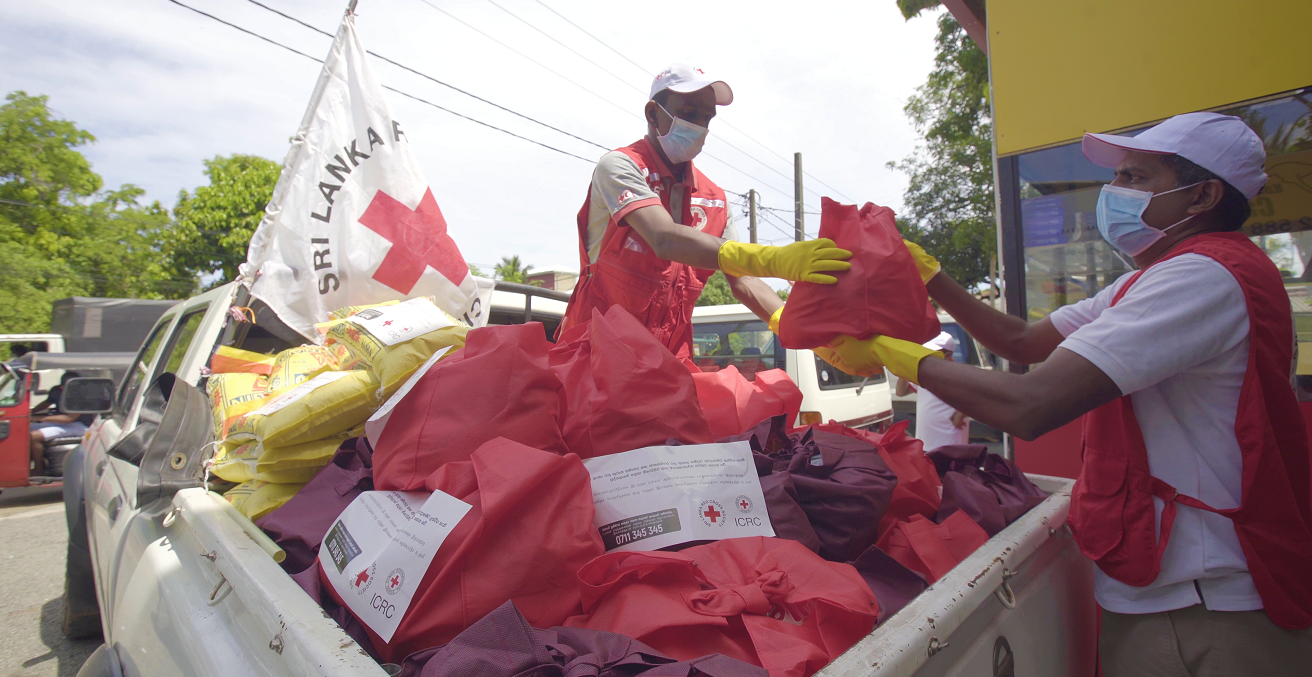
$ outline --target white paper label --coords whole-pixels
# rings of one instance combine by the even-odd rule
[[[266,416],[275,413],[319,388],[349,375],[350,371],[330,371],[324,372],[286,392],[276,397],[271,401],[250,414],[251,416],[260,415]]]
[[[366,491],[356,498],[327,532],[319,550],[320,566],[339,595],[356,617],[386,641],[390,641],[439,547],[471,508],[468,504],[440,491],[428,495],[422,492]]]
[[[748,441],[728,443],[680,446],[658,446],[583,460],[591,476],[596,523],[607,551],[630,550],[646,551],[689,542],[753,536],[774,536]]]
[[[385,427],[393,409],[438,360],[450,350],[452,346],[446,346],[435,352],[366,422],[365,427],[366,437],[371,444],[376,446],[382,431]]]
[[[448,326],[453,326],[447,316],[426,298],[416,298],[390,306],[362,310],[348,319],[365,330],[386,345],[391,346]]]

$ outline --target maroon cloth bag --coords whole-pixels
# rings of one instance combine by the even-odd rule
[[[437,362],[395,406],[375,446],[375,482],[380,490],[422,490],[425,478],[444,463],[468,460],[473,451],[494,438],[505,438],[536,449],[561,454],[569,453],[559,429],[564,396],[561,381],[547,363],[550,346],[540,322],[491,327],[470,330],[463,349]]]
[[[580,628],[555,627],[543,630],[533,628],[511,602],[506,603],[472,625],[446,645],[417,652],[407,657],[401,665],[400,677],[627,677],[639,675],[646,677],[768,677],[768,672],[763,668],[718,654],[685,661],[677,661],[630,637],[610,632]]]
[[[882,623],[902,609],[923,591],[927,589],[929,585],[922,575],[908,568],[875,546],[871,546],[854,561],[850,563],[868,584],[879,601],[880,610],[877,623]]]
[[[362,437],[345,440],[329,463],[286,503],[258,521],[257,525],[287,553],[281,567],[290,574],[302,572],[314,564],[323,537],[336,519],[361,492],[373,490],[371,452],[367,441]]]
[[[965,478],[988,489],[996,498],[1005,524],[1010,524],[1047,498],[1047,494],[1029,481],[1015,464],[996,454],[989,454],[985,445],[947,445],[926,454],[934,463],[941,477],[945,477],[944,490],[944,504],[948,501],[946,475],[953,472],[961,474]],[[973,498],[958,490],[953,501],[969,504]],[[951,512],[941,508],[939,515],[945,517]]]
[[[623,307],[614,304],[604,315],[593,309],[591,321],[564,331],[549,354],[549,364],[564,386],[566,408],[560,427],[569,450],[584,459],[665,444],[671,438],[685,444],[704,444],[713,441],[689,370]]]
[[[940,326],[922,280],[896,226],[893,210],[868,203],[860,209],[822,197],[822,213],[819,237],[832,239],[838,247],[852,251],[851,270],[835,274],[838,283],[832,285],[801,282],[794,284],[781,316],[779,336],[785,348],[808,349],[827,345],[840,333],[863,339],[878,334],[923,344],[939,334]]]

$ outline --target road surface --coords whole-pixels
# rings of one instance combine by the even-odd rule
[[[0,495],[0,581],[5,582],[0,598],[0,677],[74,677],[87,656],[101,643],[100,639],[73,641],[65,639],[60,631],[67,531],[60,488],[24,488],[4,490]]]

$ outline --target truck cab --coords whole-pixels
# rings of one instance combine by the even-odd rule
[[[694,354],[693,362],[704,371],[713,371],[733,365],[750,381],[759,370],[783,369],[804,394],[799,423],[806,424],[836,421],[850,427],[884,431],[894,419],[891,392],[885,375],[863,378],[847,374],[826,363],[809,350],[784,349],[766,323],[741,304],[696,307],[693,313]]]

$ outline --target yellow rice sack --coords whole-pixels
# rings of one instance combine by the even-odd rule
[[[337,370],[337,360],[332,351],[320,346],[312,346],[292,348],[281,352],[275,358],[268,382],[268,391],[272,394],[284,392],[298,385],[323,369]]]
[[[228,438],[234,440],[256,439],[266,447],[282,447],[309,442],[340,433],[362,424],[381,404],[378,394],[379,382],[370,372],[362,370],[348,371],[324,371],[291,390],[266,398],[261,406],[240,418],[229,431]]]
[[[303,485],[302,483],[292,483],[282,484],[253,480],[237,485],[223,495],[241,513],[254,521],[261,518],[284,504],[298,492]]]
[[[330,321],[316,324],[315,326],[321,335],[327,335],[332,327],[342,323],[345,319],[363,310],[388,306],[396,304],[400,302],[396,300],[391,300],[380,303],[349,306],[344,307],[330,312]]]
[[[211,401],[217,439],[226,438],[228,429],[242,416],[252,410],[268,393],[266,375],[255,373],[223,373],[209,375],[206,389]]]
[[[463,346],[469,327],[443,312],[429,298],[416,298],[391,306],[367,309],[354,314],[345,322],[332,328],[328,337],[347,348],[352,357],[351,362],[374,373],[381,385],[380,399],[388,398],[426,361],[436,352],[445,347],[453,348],[447,356]]]
[[[254,467],[254,479],[280,483],[303,483],[308,481],[331,460],[342,443],[346,440],[363,434],[363,426],[358,426],[351,430],[314,441],[283,447],[272,447],[261,445],[258,454],[258,461]]]
[[[250,373],[268,375],[273,371],[275,356],[243,350],[227,346],[220,346],[212,356],[209,367],[212,374],[233,373]]]
[[[234,441],[226,441],[220,445],[214,457],[211,469],[212,474],[226,481],[240,483],[256,479],[256,470],[258,458],[258,443],[251,440],[246,442]]]

